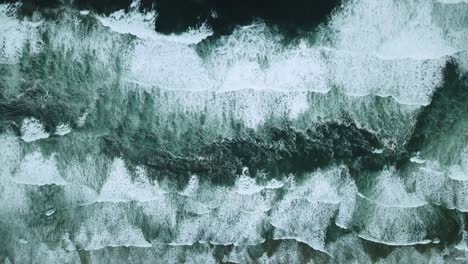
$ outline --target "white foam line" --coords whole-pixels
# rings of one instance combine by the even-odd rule
[[[312,94],[326,94],[332,91],[331,90],[325,91],[303,90],[272,89],[265,88],[261,89],[243,88],[227,90],[222,90],[210,89],[202,90],[180,89],[170,89],[161,87],[157,87],[152,84],[138,81],[128,78],[124,80],[128,83],[135,84],[136,85],[155,90],[160,90],[168,92],[183,92],[195,94],[205,94],[227,95],[231,93],[235,93],[256,92],[260,93],[281,94],[287,94],[296,95],[305,94],[303,95]],[[392,95],[372,94],[374,93],[358,94],[346,93],[346,91],[343,91],[345,95],[356,98],[366,97],[373,96],[381,98],[390,98],[400,105],[420,107],[423,106],[427,106],[429,102],[427,103],[421,103],[415,102],[413,103],[400,100],[396,97]]]
[[[119,34],[130,34],[141,39],[146,39],[156,41],[164,41],[181,43],[186,45],[199,43],[200,42],[207,37],[212,35],[213,31],[205,24],[204,24],[197,28],[189,28],[186,32],[179,34],[164,35],[156,32],[154,28],[155,24],[155,20],[157,17],[157,13],[155,10],[151,10],[145,13],[138,12],[140,1],[137,0],[132,2],[130,9],[127,13],[123,10],[119,10],[107,16],[97,16],[98,21],[104,26]],[[87,15],[89,11],[86,13],[80,13]]]
[[[148,242],[147,244],[136,245],[132,245],[130,244],[126,245],[110,244],[105,246],[99,247],[92,247],[78,248],[77,251],[97,251],[108,248],[150,248],[153,246],[152,244]]]
[[[403,243],[395,242],[389,242],[383,241],[362,235],[359,234],[358,236],[363,239],[369,241],[381,244],[392,246],[405,246],[424,245],[434,243],[434,241],[430,240],[425,240],[410,242]]]
[[[297,242],[303,243],[307,245],[313,249],[317,251],[321,252],[327,255],[332,258],[334,258],[331,253],[327,251],[323,248],[318,248],[311,245],[308,242],[297,237],[283,236],[283,237],[275,239],[272,239],[276,241],[289,240],[294,240]]]
[[[407,206],[400,205],[390,205],[386,204],[370,199],[361,193],[359,192],[358,191],[357,195],[362,198],[363,198],[368,201],[379,206],[390,208],[404,208],[402,209],[411,208],[416,208],[423,207],[429,204],[428,202],[414,205],[405,205]]]
[[[368,54],[356,51],[349,49],[345,49],[334,47],[324,46],[320,45],[315,47],[319,50],[330,52],[340,53],[355,57],[373,57],[383,61],[427,61],[443,59],[447,59],[461,53],[466,52],[463,50],[453,50],[452,52],[441,54],[437,54],[436,56],[424,57],[423,58],[407,56],[399,57],[386,56],[381,54],[376,53],[372,53]]]

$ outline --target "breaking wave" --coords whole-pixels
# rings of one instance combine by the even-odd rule
[[[183,11],[186,21],[170,20],[170,8],[137,1],[110,5],[84,2],[36,5],[27,1],[0,5],[0,232],[0,263],[113,263],[125,260],[141,263],[258,263],[344,263],[453,262],[467,258],[468,166],[467,128],[468,124],[468,1],[459,0],[378,0],[351,0],[323,6],[309,22],[299,12],[295,19],[285,19],[306,6],[285,10],[283,15],[261,7],[238,16],[227,13],[225,7],[204,0],[193,4],[193,11]]]

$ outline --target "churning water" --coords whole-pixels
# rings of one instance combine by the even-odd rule
[[[220,31],[210,19],[171,33],[158,33],[158,25],[167,20],[157,4],[143,8],[139,1],[104,11],[70,3],[25,9],[30,1],[0,4],[0,263],[468,263],[468,170],[468,0],[342,0],[319,21],[311,14],[312,25],[298,34],[287,32],[266,14]],[[227,15],[213,8],[208,15],[213,19]]]

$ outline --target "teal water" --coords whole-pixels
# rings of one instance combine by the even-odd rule
[[[217,36],[207,23],[179,34],[163,35],[152,30],[158,13],[152,9],[140,10],[136,1],[129,10],[103,14],[71,7],[37,10],[25,17],[19,4],[0,4],[0,238],[0,262],[5,263],[442,263],[464,263],[468,245],[465,225],[468,209],[468,92],[467,69],[468,4],[464,1],[395,1],[347,0],[313,31],[291,37],[263,20],[235,27],[229,34]]]

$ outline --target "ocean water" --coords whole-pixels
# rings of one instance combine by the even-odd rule
[[[468,0],[392,0],[290,1],[171,1],[26,1],[0,1],[0,263],[468,263],[468,136]]]

